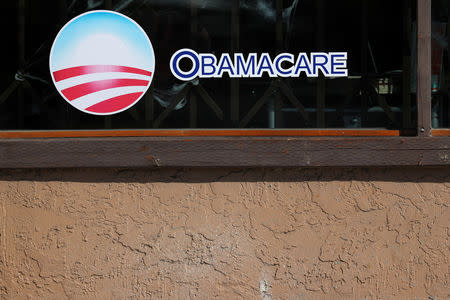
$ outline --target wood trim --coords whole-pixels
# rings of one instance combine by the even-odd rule
[[[240,137],[244,136],[255,137],[262,136],[271,137],[334,137],[338,136],[361,137],[376,137],[374,136],[387,137],[412,136],[415,135],[415,131],[386,130],[367,129],[353,130],[346,129],[338,130],[333,129],[323,130],[272,130],[268,129],[266,130],[87,130],[65,131],[0,131],[0,139],[15,139],[20,138],[24,139],[35,138],[76,138],[99,137],[195,137],[205,137],[209,136],[228,137]]]
[[[340,137],[331,138],[315,137],[293,137],[289,138],[271,137],[138,137],[131,138],[123,137],[121,138],[8,139],[0,140],[0,168],[51,168],[74,167],[105,167],[124,168],[147,167],[325,167],[392,166],[450,166],[450,137],[421,138],[417,137],[374,137],[362,138]]]
[[[418,47],[417,51],[418,55],[417,74],[417,100],[418,122],[418,135],[421,136],[427,137],[431,136],[431,132],[432,128],[431,123],[431,0],[417,0],[418,28],[417,33]]]
[[[434,129],[436,130],[432,130],[432,136],[435,137],[450,137],[450,129]],[[450,145],[449,146],[450,148]]]

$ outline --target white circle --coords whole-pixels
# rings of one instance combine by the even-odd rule
[[[155,57],[153,47],[148,36],[139,24],[130,18],[120,13],[106,10],[97,10],[84,13],[72,19],[61,29],[56,37],[51,49],[49,63],[50,71],[53,82],[59,93],[70,105],[83,112],[95,115],[113,115],[124,111],[132,107],[143,97],[150,86],[154,76],[155,66]]]

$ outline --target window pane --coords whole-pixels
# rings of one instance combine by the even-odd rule
[[[449,64],[450,60],[448,44],[449,20],[449,4],[448,0],[433,0],[432,3],[432,59],[432,75],[431,79],[432,83],[432,124],[433,128],[450,128],[450,73]]]
[[[4,40],[8,45],[0,73],[0,130],[73,129],[196,128],[371,128],[408,129],[416,127],[416,14],[415,0],[343,0],[241,0],[219,1],[195,0],[71,0],[53,2],[24,0],[2,2],[9,17],[3,18]],[[87,11],[96,9],[113,9],[135,20],[149,36],[155,51],[156,67],[151,88],[133,108],[109,117],[87,114],[75,109],[61,97],[53,84],[48,65],[50,50],[57,33],[71,19]],[[303,71],[299,76],[271,78],[266,71],[261,78],[230,78],[226,72],[221,78],[203,78],[182,82],[171,73],[170,62],[173,53],[185,47],[200,53],[210,53],[219,58],[226,52],[233,58],[235,53],[242,53],[244,58],[255,52],[258,57],[267,52],[273,61],[279,53],[291,53],[297,59],[299,53],[329,52],[347,52],[348,77],[307,77]],[[448,99],[448,82],[444,91],[444,75],[448,59],[448,48],[442,47],[442,65],[436,97],[436,103],[445,103],[438,97]],[[448,1],[434,0],[444,9],[438,8],[440,24],[445,27],[448,17]],[[436,111],[440,122],[448,126],[448,105],[439,104]],[[191,66],[187,60],[181,60],[180,67],[188,70]],[[287,61],[282,68],[291,67]],[[175,106],[170,104],[175,100],[179,100]]]

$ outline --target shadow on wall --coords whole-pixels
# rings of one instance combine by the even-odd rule
[[[450,182],[450,168],[398,167],[391,168],[307,168],[303,169],[295,168],[267,168],[253,169],[219,168],[147,169],[101,169],[97,168],[87,169],[66,169],[0,170],[0,181],[36,181],[43,182],[50,181],[73,182],[104,182],[125,183],[174,182],[197,183],[220,182],[284,182],[321,181],[325,182],[334,181],[379,181],[388,182],[439,183]]]

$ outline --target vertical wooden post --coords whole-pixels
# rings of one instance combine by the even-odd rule
[[[316,105],[317,109],[316,114],[317,124],[315,125],[319,128],[325,128],[325,109],[326,87],[326,83],[323,74],[320,74],[317,79],[316,90]],[[316,43],[317,51],[323,51],[324,43],[324,0],[316,0]]]
[[[418,22],[418,38],[417,36],[418,43],[417,86],[417,100],[418,122],[418,135],[421,137],[427,137],[431,136],[431,0],[417,0]]]
[[[412,15],[411,0],[403,0],[403,13],[404,11],[403,20],[403,62],[402,85],[402,98],[403,107],[402,111],[403,113],[403,129],[407,129],[411,128],[411,33]]]
[[[190,21],[191,42],[191,46],[194,50],[196,47],[196,41],[198,30],[198,9],[197,0],[191,0],[190,5],[190,12],[191,16]],[[197,128],[197,112],[198,108],[197,101],[197,95],[192,90],[189,95],[190,122],[190,128]]]
[[[367,84],[368,66],[367,62],[368,58],[368,6],[367,0],[361,0],[361,74],[362,78],[361,81],[363,90],[365,89]],[[368,98],[367,91],[362,90],[361,99],[361,127],[366,127],[368,120]]]
[[[18,33],[17,37],[18,41],[18,59],[19,69],[22,70],[25,66],[25,51],[26,47],[25,42],[25,24],[26,4],[25,0],[18,0]],[[18,125],[19,130],[24,128],[24,116],[25,112],[24,99],[25,98],[23,84],[19,85],[17,90],[18,94],[18,103],[17,107]]]
[[[232,54],[239,50],[240,46],[239,44],[240,38],[240,0],[231,0],[231,52]],[[240,94],[239,79],[237,78],[231,78],[230,95],[230,112],[231,126],[235,128],[239,126],[239,113],[240,115],[239,106],[240,99],[239,98]]]

